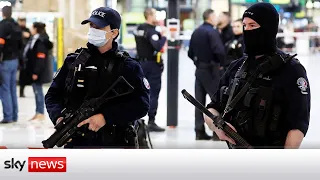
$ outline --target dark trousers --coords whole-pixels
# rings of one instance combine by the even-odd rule
[[[20,96],[24,95],[24,93],[25,85],[21,85],[20,83]]]
[[[212,100],[216,92],[218,87],[220,77],[218,67],[217,68],[213,67],[214,68],[201,69],[197,68],[196,71],[195,92],[195,97],[199,102],[205,106],[206,104],[206,95],[208,94]],[[195,130],[198,131],[205,131],[203,113],[196,108],[195,111]]]
[[[157,111],[158,105],[158,100],[161,87],[161,79],[163,68],[160,64],[154,61],[143,61],[142,63],[141,61],[141,66],[148,81],[150,85],[150,108],[148,114],[149,118],[149,122],[154,122]]]
[[[20,70],[19,77],[20,92],[20,96],[24,95],[24,91],[25,87],[27,84],[27,80],[28,74],[27,76],[26,70],[21,68]]]

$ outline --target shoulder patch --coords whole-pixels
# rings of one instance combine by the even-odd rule
[[[4,38],[0,38],[0,45],[5,45],[6,41]]]
[[[143,80],[145,87],[149,90],[150,89],[150,85],[147,79],[145,78],[143,78]]]
[[[297,81],[298,88],[300,89],[302,94],[308,94],[307,90],[308,88],[308,83],[306,79],[302,77],[300,77]]]
[[[152,35],[151,39],[152,37],[152,40],[157,41],[159,40],[159,36],[157,34],[153,34],[155,35]]]
[[[37,53],[37,58],[41,59],[45,59],[46,58],[46,54],[41,52]]]

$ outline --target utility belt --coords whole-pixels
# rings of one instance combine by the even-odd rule
[[[154,57],[148,57],[150,58],[144,57],[137,57],[137,59],[141,62],[152,61],[156,61],[156,58]]]
[[[154,52],[155,55],[153,55],[149,57],[143,57],[137,56],[137,60],[138,58],[140,62],[153,61],[157,62],[158,63],[162,63],[162,61],[161,57],[162,53],[160,52]]]
[[[200,69],[206,69],[215,67],[217,65],[210,63],[204,63],[200,62],[196,64],[196,67]]]
[[[94,146],[99,146],[109,148],[138,148],[138,139],[136,130],[132,124],[126,126],[112,125],[106,125],[99,130],[98,132],[94,132],[84,128],[79,129],[72,141],[71,143],[75,146],[79,144],[85,144],[89,146],[91,145]]]

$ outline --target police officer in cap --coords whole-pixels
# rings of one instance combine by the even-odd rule
[[[203,13],[203,17],[204,23],[196,29],[193,33],[191,37],[189,49],[188,54],[189,58],[192,59],[196,67],[196,71],[195,74],[196,78],[195,85],[195,97],[200,103],[205,104],[207,95],[213,98],[214,94],[217,90],[220,78],[219,71],[222,70],[219,64],[223,64],[226,58],[223,44],[220,38],[219,32],[214,27],[217,19],[215,13],[212,9],[208,9]],[[211,136],[207,135],[205,131],[204,121],[202,113],[195,107],[195,126],[196,140],[210,140]],[[213,133],[213,140],[219,140],[215,133]]]
[[[155,119],[157,111],[158,105],[158,100],[161,87],[161,78],[163,70],[163,61],[161,55],[162,51],[167,39],[162,32],[157,31],[155,27],[159,24],[156,18],[156,10],[152,8],[147,8],[144,13],[146,19],[146,23],[139,25],[135,33],[136,46],[138,59],[141,61],[141,65],[143,69],[144,73],[150,84],[150,109],[148,113],[149,119],[148,123],[148,127],[149,131],[160,132],[166,131],[162,128],[155,123]]]
[[[72,110],[76,110],[85,100],[100,97],[119,76],[123,76],[135,89],[132,93],[107,102],[100,108],[97,114],[85,120],[78,125],[83,131],[87,131],[86,136],[74,137],[71,142],[67,143],[66,148],[110,147],[119,148],[126,146],[125,132],[128,127],[134,123],[134,121],[146,115],[149,108],[149,87],[146,86],[147,82],[139,63],[127,56],[123,56],[118,50],[118,45],[115,41],[119,34],[119,30],[121,22],[121,18],[118,12],[108,7],[101,7],[93,11],[89,19],[83,21],[82,24],[89,24],[88,41],[87,48],[82,48],[90,54],[90,58],[85,63],[83,67],[75,67],[75,69],[70,69],[77,59],[77,54],[69,54],[62,67],[51,85],[45,98],[46,107],[51,120],[55,124],[62,120],[61,115],[61,111],[65,108]],[[73,82],[67,82],[69,73],[74,74],[74,78]],[[88,129],[82,125],[89,124]],[[104,143],[109,141],[109,145]],[[106,139],[105,134],[109,135]]]
[[[286,54],[276,48],[276,35],[278,31],[279,15],[273,5],[266,3],[258,3],[253,5],[244,12],[243,21],[245,52],[248,56],[232,62],[227,71],[222,78],[219,87],[219,91],[216,93],[215,98],[207,107],[214,115],[220,116],[245,139],[256,148],[299,148],[308,129],[310,113],[310,88],[305,68],[292,55]],[[221,140],[226,140],[229,144],[229,148],[242,148],[235,144],[234,140],[226,136],[222,130],[216,128],[209,117],[205,116],[205,121],[210,128],[215,131]]]

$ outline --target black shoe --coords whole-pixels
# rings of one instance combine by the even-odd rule
[[[196,140],[211,140],[212,137],[207,134],[206,132],[202,131],[196,131]]]
[[[21,93],[20,98],[25,98],[26,97],[23,93],[22,95]]]
[[[212,137],[213,141],[221,141],[215,132],[213,132],[213,136]]]
[[[166,130],[163,128],[159,127],[156,123],[152,122],[153,123],[148,123],[148,128],[149,132],[163,132]]]
[[[14,122],[12,121],[2,120],[0,123],[1,124],[9,124]]]

